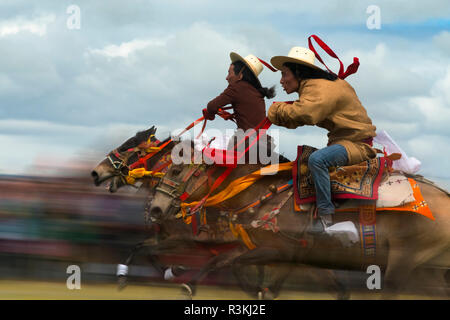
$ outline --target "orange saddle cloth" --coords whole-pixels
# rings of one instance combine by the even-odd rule
[[[420,187],[414,179],[406,177],[402,175],[393,175],[382,182],[379,188],[379,197],[376,201],[376,211],[394,211],[408,213],[416,213],[424,216],[434,221],[435,219],[430,209],[421,192]],[[360,207],[366,203],[368,203],[360,200],[339,200],[336,212],[360,212]],[[294,199],[294,206],[296,211],[301,212],[306,212],[310,210],[312,203],[308,203],[299,205]]]

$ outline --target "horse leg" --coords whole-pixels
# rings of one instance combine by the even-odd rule
[[[448,283],[447,284],[446,274],[448,271],[448,269],[435,268],[431,268],[427,270],[426,280],[424,279],[427,285],[426,289],[428,294],[426,295],[434,297],[432,299],[450,299],[450,287]]]
[[[336,296],[337,300],[350,300],[350,291],[347,284],[348,284],[349,271],[344,271],[344,270],[337,272],[336,270],[317,269],[313,270],[318,282],[324,284],[324,288],[329,292],[336,292]]]
[[[145,249],[147,254],[147,258],[155,269],[164,277],[167,267],[161,264],[157,256],[162,253],[178,248],[183,245],[183,242],[174,240],[167,239],[157,244],[150,244],[150,241],[144,241],[138,244],[134,247],[124,263],[125,264],[119,264],[117,272],[118,280],[118,289],[122,290],[126,287],[127,283],[127,278],[129,266],[134,258],[140,251]]]
[[[427,297],[431,297],[434,299],[450,299],[450,288],[445,277],[448,269],[429,267],[426,268],[420,268],[415,270],[412,277],[414,282],[412,289]]]
[[[398,243],[391,242],[388,257],[387,266],[384,279],[384,296],[391,298],[395,295],[398,294],[401,289],[408,281],[413,271],[418,267],[443,253],[448,245],[445,243],[437,245],[433,243],[424,248],[424,244],[421,248],[414,247],[410,248],[406,248]]]
[[[260,296],[260,292],[265,290],[258,285],[252,285],[251,283],[243,273],[241,270],[245,265],[266,265],[278,261],[282,261],[283,256],[279,249],[272,248],[266,247],[258,247],[254,249],[246,252],[235,259],[232,265],[232,269],[234,274],[237,279],[240,286],[242,290],[252,297],[256,299]]]
[[[275,270],[273,269],[271,279],[275,278],[275,280],[270,284],[264,290],[259,298],[266,300],[272,300],[278,297],[281,291],[283,285],[285,281],[292,271],[293,266],[289,264],[283,264],[278,266],[274,266]],[[259,266],[262,267],[264,266]]]
[[[337,293],[337,299],[340,300],[349,300],[351,295],[351,292],[348,286],[349,280],[349,272],[351,271],[346,270],[341,272],[341,273],[340,277],[337,272],[333,270],[331,270],[332,276],[331,276],[334,281],[334,288],[336,289]]]
[[[210,259],[205,266],[202,267],[192,278],[188,283],[183,283],[182,286],[181,297],[185,299],[192,299],[196,292],[196,286],[205,276],[211,272],[224,267],[230,266],[232,262],[246,250],[246,249],[240,246],[227,252],[222,253]]]
[[[382,288],[383,292],[382,296],[383,300],[390,299],[394,299],[399,293],[402,288],[406,283],[415,267],[414,262],[411,256],[413,253],[406,252],[397,249],[391,248],[388,255],[388,261],[384,278],[383,286]]]
[[[131,252],[123,264],[119,264],[118,263],[116,276],[118,277],[118,290],[120,291],[124,289],[127,285],[127,278],[129,266],[135,256],[142,248],[144,244],[144,242],[139,242],[131,251]]]

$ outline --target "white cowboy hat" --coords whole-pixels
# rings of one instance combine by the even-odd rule
[[[263,65],[260,61],[256,56],[252,54],[248,55],[244,58],[242,57],[238,54],[234,52],[230,52],[230,58],[232,62],[233,63],[237,61],[242,61],[252,72],[255,76],[257,81],[259,81],[258,77],[260,73],[261,73],[263,69]]]
[[[305,65],[313,68],[322,70],[321,68],[315,65],[315,56],[314,52],[309,49],[301,47],[294,47],[289,51],[288,56],[275,56],[271,58],[271,63],[276,69],[280,70],[284,63],[289,62]]]

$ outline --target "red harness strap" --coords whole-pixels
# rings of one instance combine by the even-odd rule
[[[203,153],[204,156],[210,159],[219,166],[236,167],[238,162],[254,145],[271,125],[272,124],[268,118],[266,117],[263,121],[254,128],[254,130],[250,130],[240,141],[238,141],[233,150],[225,150],[210,148],[208,147],[204,148]],[[247,141],[253,134],[256,134],[256,138],[255,136],[243,152],[236,150],[239,146]],[[216,159],[221,159],[221,162],[217,162]]]
[[[233,169],[234,168],[228,167],[216,180],[210,189],[210,190],[206,196],[196,205],[191,209],[191,212],[196,212],[206,201],[213,192],[214,191],[220,186],[222,182],[226,179]]]
[[[311,35],[308,40],[309,49],[313,51],[317,59],[326,67],[328,71],[334,74],[323,61],[319,55],[316,51],[312,44],[311,38],[313,38],[319,45],[322,49],[332,57],[338,60],[340,64],[339,72],[337,76],[341,79],[345,79],[348,76],[357,72],[360,63],[358,58],[354,57],[353,63],[347,67],[347,69],[344,73],[344,66],[342,62],[338,57],[319,37],[315,35]]]
[[[163,164],[157,167],[153,167],[151,171],[157,172],[161,172],[162,170],[166,168],[173,163],[172,162],[171,160],[164,162]]]
[[[141,158],[137,161],[129,166],[131,170],[141,165],[146,165],[146,161],[152,157],[156,154],[160,152],[161,151],[158,151],[150,153],[149,154]],[[202,133],[204,129],[206,124],[206,120],[204,117],[200,117],[185,128],[181,133],[177,135],[179,137],[187,131],[189,130],[199,123],[203,120],[205,120],[201,133]],[[171,142],[174,140],[170,139],[163,144],[164,145],[159,146],[161,150],[165,147]]]
[[[247,148],[245,149],[244,154],[253,146],[260,137],[271,125],[272,124],[268,118],[266,117],[263,121],[258,124],[254,129],[253,127],[254,132],[252,130],[245,135],[243,139],[237,143],[234,147],[234,150],[237,150],[238,146],[240,145],[250,138],[250,137],[255,131],[257,134],[257,136]]]
[[[141,165],[142,165],[145,167],[146,167],[146,163],[148,159],[152,158],[152,157],[160,152],[161,151],[158,151],[147,154],[146,156],[145,156],[141,158],[129,166],[130,169],[133,169]],[[173,141],[170,139],[160,146],[158,146],[160,149],[161,150],[169,144],[169,143]]]

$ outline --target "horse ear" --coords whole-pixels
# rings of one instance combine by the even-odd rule
[[[150,136],[150,135],[154,135],[156,131],[156,129],[153,125],[149,130],[147,130],[148,135],[147,138],[151,137]]]
[[[155,134],[156,130],[156,129],[153,125],[152,127],[148,129],[143,132],[144,134],[145,135],[141,137],[141,140],[144,141],[144,140],[146,141],[151,138],[151,136]]]

